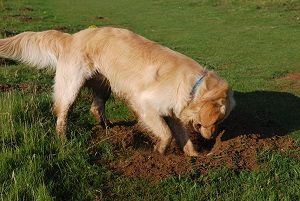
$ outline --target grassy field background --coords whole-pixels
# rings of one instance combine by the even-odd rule
[[[215,0],[209,1],[155,0],[151,1],[139,0],[110,1],[48,0],[0,0],[0,37],[5,37],[24,31],[38,31],[55,28],[73,33],[92,25],[101,26],[108,25],[128,28],[146,37],[187,55],[209,68],[215,70],[230,83],[235,92],[238,105],[236,109],[247,108],[248,112],[254,116],[265,106],[278,117],[287,134],[300,141],[300,118],[299,114],[300,90],[299,80],[281,79],[300,72],[300,1],[292,0]],[[205,175],[182,175],[165,179],[156,183],[150,183],[145,180],[116,175],[104,166],[96,165],[90,153],[91,146],[90,142],[91,130],[96,123],[89,113],[89,94],[84,90],[74,108],[70,118],[70,139],[66,144],[62,144],[56,139],[54,130],[55,120],[51,111],[51,86],[54,73],[50,70],[36,70],[21,64],[12,62],[6,63],[2,62],[0,68],[0,84],[3,89],[0,93],[0,200],[92,200],[96,199],[102,200],[300,200],[300,168],[299,159],[273,152],[263,152],[257,156],[264,167],[258,171],[232,171],[225,168],[211,171]],[[110,119],[133,119],[131,115],[121,102],[112,98],[109,102],[108,112]],[[113,156],[109,143],[104,142],[97,145],[100,153],[104,158]],[[259,96],[250,96],[249,94],[259,94]]]

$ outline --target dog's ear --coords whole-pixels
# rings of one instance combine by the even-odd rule
[[[197,115],[197,112],[198,114],[200,108],[196,107],[196,105],[192,104],[188,106],[181,112],[180,117],[180,118],[184,124],[188,124],[193,118],[194,120],[195,115]]]
[[[212,72],[208,72],[208,73],[203,82],[203,90],[208,91],[212,89],[218,84],[219,80],[217,76]]]
[[[207,103],[203,105],[201,109],[200,114],[201,123],[205,126],[209,126],[214,124],[219,118],[222,113],[220,106],[219,106],[215,103],[207,102]]]
[[[199,93],[196,93],[196,98],[201,98],[205,94],[212,89],[213,89],[218,85],[219,79],[214,72],[208,72],[206,76],[205,76],[201,87],[200,88]]]

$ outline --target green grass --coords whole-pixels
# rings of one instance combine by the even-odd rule
[[[72,33],[92,25],[109,25],[127,28],[189,56],[211,69],[215,69],[223,77],[229,81],[235,91],[239,110],[245,110],[259,120],[261,111],[266,115],[270,115],[282,126],[283,134],[290,134],[296,139],[300,139],[299,97],[300,93],[299,81],[275,79],[294,72],[300,72],[300,18],[300,2],[295,0],[219,0],[205,1],[158,0],[152,1],[136,0],[112,1],[46,0],[0,0],[0,37],[29,30],[38,31],[54,28],[61,28]],[[16,85],[20,83],[44,85],[45,90],[32,93],[15,91],[0,93],[0,200],[93,200],[96,196],[108,200],[300,200],[300,166],[299,159],[294,159],[276,152],[262,153],[258,156],[263,166],[262,170],[253,172],[245,171],[238,172],[226,169],[214,170],[205,175],[190,174],[166,179],[156,183],[149,183],[145,180],[128,178],[114,174],[103,166],[96,165],[89,153],[91,130],[96,121],[88,113],[90,104],[88,92],[84,91],[75,106],[70,118],[69,134],[70,138],[66,144],[61,144],[55,136],[54,126],[55,120],[51,111],[52,78],[54,74],[52,71],[36,70],[17,63],[0,66],[0,84]],[[122,102],[111,98],[108,105],[108,114],[111,119],[130,119],[132,116]],[[111,159],[115,157],[109,142],[103,142],[97,146],[101,157]],[[21,21],[25,16],[33,18],[30,22]]]
[[[2,68],[1,67],[0,78],[0,83],[8,83],[12,85],[14,85],[20,83],[36,84],[43,85],[51,86],[53,81],[54,73],[49,70],[40,70],[38,71],[30,67],[27,66],[13,65],[12,65]]]
[[[37,94],[27,95],[20,93],[11,94],[7,93],[0,95],[0,107],[1,111],[0,130],[1,135],[0,180],[1,185],[0,190],[0,198],[6,200],[50,200],[55,198],[59,200],[63,198],[67,200],[74,198],[81,200],[85,199],[94,195],[96,188],[100,188],[99,182],[103,182],[104,175],[108,174],[103,167],[96,166],[89,163],[88,144],[89,132],[81,128],[81,123],[76,127],[72,126],[71,139],[65,144],[61,144],[60,140],[55,137],[54,125],[55,121],[51,113],[51,98],[49,94]]]
[[[227,169],[222,169],[218,171],[211,171],[208,175],[202,176],[202,175],[194,177],[193,176],[180,178],[169,178],[154,186],[148,184],[142,181],[136,180],[134,182],[131,180],[121,180],[119,185],[112,187],[115,196],[110,200],[197,200],[226,200],[230,201],[235,200],[254,200],[298,200],[300,195],[299,188],[286,188],[291,185],[299,186],[300,167],[298,163],[286,157],[276,154],[265,154],[261,157],[264,157],[266,164],[265,168],[259,172],[249,172],[245,171],[239,172],[230,171]],[[292,166],[294,168],[293,172],[288,168]],[[120,188],[120,186],[128,186],[127,188]],[[127,185],[128,183],[132,183],[132,187]]]

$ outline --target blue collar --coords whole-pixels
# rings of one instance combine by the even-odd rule
[[[195,96],[194,95],[197,89],[202,83],[204,79],[204,78],[207,74],[207,71],[204,71],[204,74],[198,78],[193,86],[191,91],[190,94],[191,96]]]

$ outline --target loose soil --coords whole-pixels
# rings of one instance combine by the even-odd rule
[[[147,179],[151,181],[156,181],[171,176],[175,176],[188,174],[192,172],[197,175],[206,173],[210,170],[225,167],[237,170],[258,170],[260,166],[258,154],[263,151],[278,151],[287,154],[291,150],[296,150],[300,151],[300,149],[292,139],[288,136],[264,135],[256,132],[246,134],[233,132],[229,129],[237,125],[234,120],[239,117],[233,117],[226,125],[219,134],[215,140],[206,140],[199,134],[191,131],[190,136],[195,146],[200,153],[200,157],[186,157],[173,140],[170,147],[165,155],[161,155],[153,151],[153,146],[156,139],[152,139],[152,135],[133,122],[127,122],[127,125],[119,123],[112,128],[106,130],[99,126],[94,127],[91,154],[94,158],[97,164],[102,165],[104,164],[114,172],[128,177],[141,178]],[[106,141],[111,142],[113,157],[107,158],[101,157],[101,149],[97,149],[97,145]],[[237,132],[241,131],[246,127],[236,127]]]

